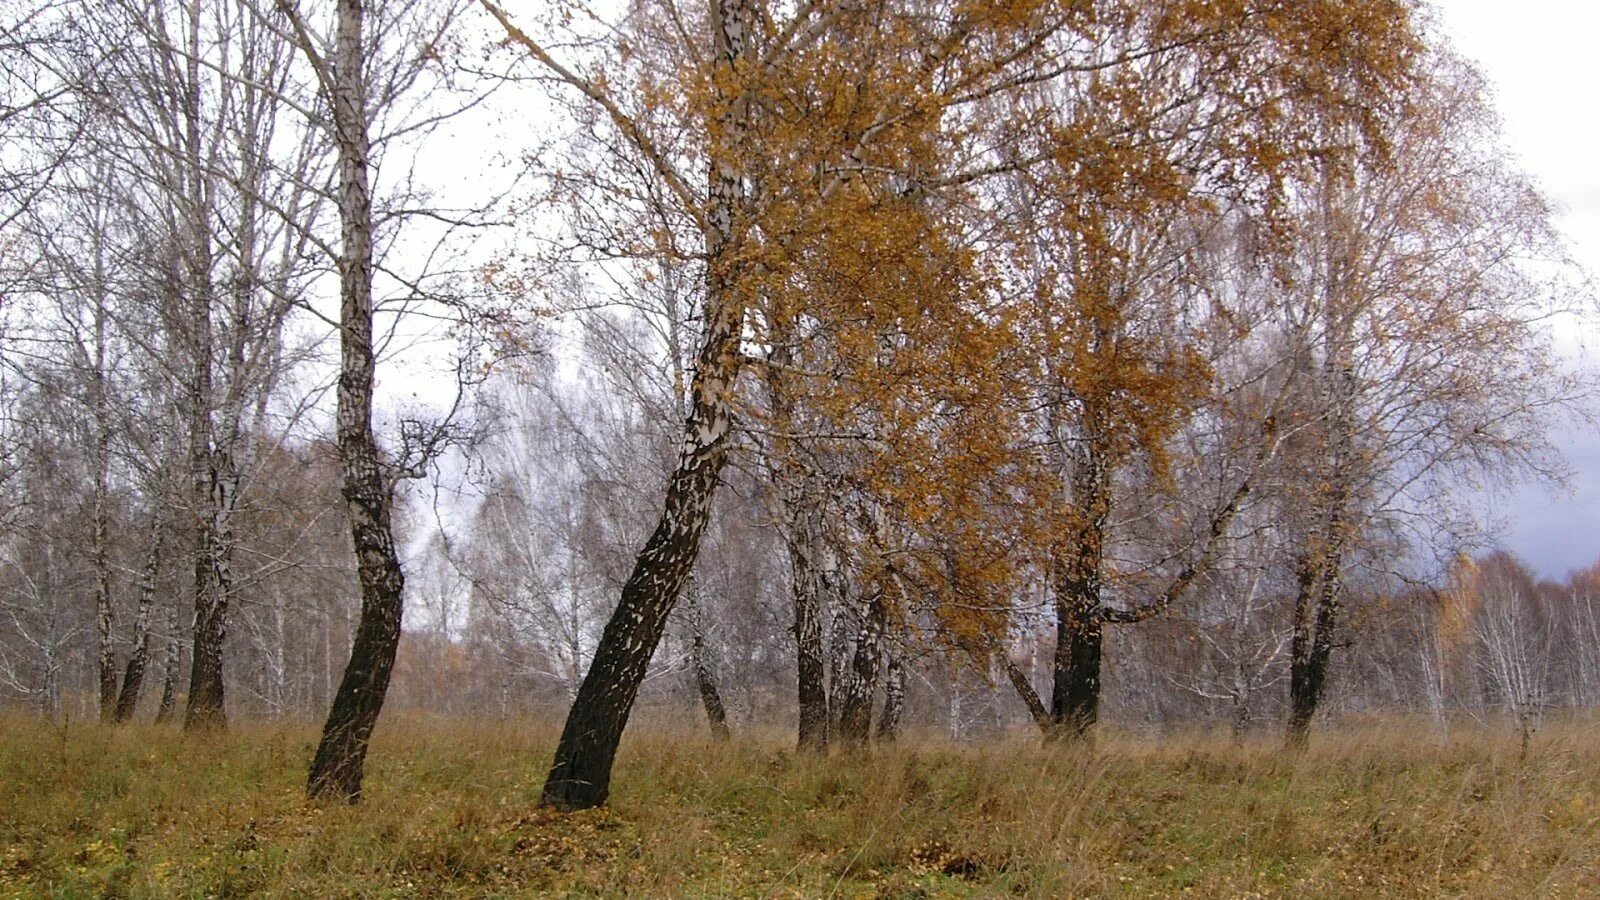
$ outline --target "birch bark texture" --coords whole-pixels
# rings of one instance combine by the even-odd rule
[[[309,797],[357,802],[361,796],[365,757],[388,689],[401,633],[404,579],[392,532],[394,481],[382,464],[371,420],[376,363],[373,339],[373,204],[370,183],[371,158],[370,109],[366,83],[365,0],[338,0],[332,59],[323,57],[292,0],[280,0],[279,7],[293,26],[300,48],[313,68],[329,106],[338,177],[338,209],[341,226],[340,277],[340,365],[337,393],[336,435],[342,470],[342,490],[363,599],[348,663],[336,691],[308,774]]]
[[[542,795],[542,805],[568,810],[599,806],[608,799],[612,762],[648,664],[661,639],[667,619],[693,567],[726,454],[732,414],[732,391],[738,375],[744,310],[741,292],[736,229],[743,214],[745,182],[734,161],[734,147],[744,123],[744,100],[734,95],[733,71],[743,58],[752,10],[748,0],[718,0],[713,6],[714,55],[721,77],[715,81],[731,94],[720,101],[722,145],[712,147],[705,249],[707,259],[705,329],[691,381],[690,409],[679,459],[671,475],[660,520],[638,556],[566,720]]]

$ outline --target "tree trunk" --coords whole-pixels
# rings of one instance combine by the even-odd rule
[[[1029,676],[1007,656],[1002,655],[1002,664],[1009,681],[1018,695],[1027,706],[1030,716],[1047,739],[1054,731],[1054,720],[1049,709],[1044,705]]]
[[[827,700],[828,732],[831,738],[836,738],[839,732],[839,719],[843,706],[843,695],[850,678],[850,667],[853,660],[853,652],[861,627],[859,612],[853,609],[848,597],[841,594],[835,598],[839,601],[831,606],[828,627],[828,638],[825,650],[827,662]]]
[[[710,658],[711,652],[705,637],[705,628],[696,585],[691,578],[685,597],[689,615],[691,634],[691,662],[697,689],[708,717],[708,724],[713,737],[716,741],[727,741],[731,737],[724,705],[717,686]]]
[[[111,593],[111,575],[107,547],[108,542],[103,483],[95,488],[92,552],[95,571],[95,591],[97,652],[97,676],[100,719],[103,723],[115,720],[118,687],[113,633],[113,613]]]
[[[208,511],[199,529],[202,551],[196,565],[196,607],[189,697],[185,715],[185,729],[219,729],[226,726],[224,687],[224,651],[232,585],[232,514],[237,501],[238,475],[233,470],[231,457],[225,448],[214,448],[205,454],[206,487],[204,508]]]
[[[386,696],[401,633],[404,579],[391,530],[392,482],[382,469],[371,421],[375,364],[372,336],[373,219],[369,182],[370,156],[367,95],[364,75],[363,0],[339,0],[334,60],[325,68],[339,168],[339,209],[341,224],[341,363],[337,402],[337,437],[343,471],[342,488],[362,593],[362,607],[345,672],[333,700],[308,777],[308,794],[312,799],[331,798],[353,803],[360,800],[366,751]],[[315,52],[308,40],[302,48],[309,56]]]
[[[1286,738],[1290,748],[1303,748],[1308,740],[1310,726],[1324,694],[1340,605],[1343,555],[1349,525],[1352,467],[1360,456],[1354,450],[1356,396],[1359,386],[1351,359],[1352,318],[1346,308],[1347,258],[1334,222],[1335,178],[1332,168],[1324,168],[1322,190],[1324,275],[1323,302],[1320,309],[1322,353],[1320,376],[1315,385],[1326,416],[1321,428],[1312,433],[1316,465],[1310,470],[1316,485],[1311,498],[1315,519],[1296,565],[1296,591],[1290,665],[1290,706]]]
[[[1057,603],[1057,642],[1051,715],[1051,738],[1076,740],[1086,737],[1098,718],[1103,627],[1097,590],[1090,590],[1084,585],[1074,585]]]
[[[40,643],[41,659],[41,682],[39,696],[39,714],[47,720],[53,721],[60,717],[61,707],[60,660],[58,654],[60,643],[59,615],[56,584],[55,544],[46,540],[44,550],[43,589],[41,593],[46,600],[44,640]]]
[[[1054,682],[1050,716],[1052,725],[1046,740],[1085,738],[1097,722],[1100,697],[1100,678],[1104,616],[1100,597],[1104,512],[1107,497],[1101,476],[1092,470],[1079,481],[1091,490],[1084,507],[1092,511],[1071,546],[1058,550],[1054,583],[1057,624],[1057,640],[1054,662]],[[1092,461],[1086,468],[1094,469]]]
[[[1251,719],[1248,699],[1248,695],[1243,693],[1236,693],[1232,698],[1232,705],[1230,725],[1232,739],[1235,745],[1239,745],[1248,734]]]
[[[825,752],[829,735],[827,665],[822,631],[827,601],[824,590],[822,518],[817,477],[799,457],[798,442],[789,436],[796,430],[796,414],[788,380],[797,338],[792,318],[774,313],[770,327],[772,348],[765,372],[772,431],[768,449],[776,479],[776,499],[790,564],[797,662],[798,749]]]
[[[958,679],[953,672],[949,684],[949,694],[947,708],[947,728],[949,739],[953,742],[960,742],[962,734],[962,696],[960,691]]]
[[[845,747],[858,748],[866,744],[871,732],[872,701],[879,673],[882,638],[887,615],[887,602],[880,593],[869,603],[856,643],[850,667],[846,674],[839,699],[838,740]]]
[[[809,475],[798,470],[787,474],[801,480],[801,487],[794,486],[783,477],[779,492],[786,523],[785,535],[790,562],[795,613],[794,627],[797,655],[798,745],[801,750],[825,751],[828,745],[829,717],[826,656],[822,633],[826,606],[825,577],[820,556],[824,550],[820,533],[820,512],[810,505]]]
[[[226,726],[223,669],[227,593],[215,580],[220,549],[215,528],[218,524],[215,503],[218,473],[213,453],[211,406],[213,398],[212,231],[209,221],[208,175],[201,115],[201,3],[189,7],[184,106],[184,185],[189,245],[183,248],[187,315],[191,376],[188,396],[190,473],[194,544],[194,611],[190,684],[184,719],[184,730],[211,730]]]
[[[707,235],[707,283],[704,338],[696,359],[683,447],[668,485],[661,519],[639,554],[568,715],[542,795],[541,805],[564,810],[596,807],[606,802],[614,756],[650,659],[660,641],[668,617],[697,555],[726,453],[731,421],[731,396],[739,368],[744,308],[736,233],[743,231],[744,182],[733,149],[745,127],[746,112],[735,81],[752,18],[748,0],[716,0],[712,6],[715,63],[722,110],[713,138]]]
[[[795,630],[797,654],[798,746],[802,750],[825,751],[828,745],[829,717],[825,649],[822,637],[823,597],[816,580],[816,573],[808,572],[803,576],[797,571],[795,575]]]
[[[1302,748],[1308,742],[1309,730],[1324,693],[1333,644],[1339,604],[1338,565],[1336,552],[1330,549],[1317,554],[1318,559],[1304,561],[1298,567],[1294,627],[1291,642],[1290,678],[1290,711],[1287,726],[1287,742],[1291,747]]]
[[[1052,726],[1046,740],[1080,740],[1086,738],[1098,719],[1103,628],[1106,621],[1101,599],[1104,535],[1110,504],[1110,474],[1099,452],[1092,431],[1074,471],[1073,488],[1076,508],[1083,520],[1066,541],[1056,547],[1052,575],[1057,627],[1051,717]]]
[[[1248,733],[1251,719],[1250,701],[1253,688],[1248,668],[1251,664],[1251,660],[1244,656],[1238,637],[1240,624],[1236,624],[1234,644],[1238,656],[1234,659],[1233,685],[1231,691],[1231,735],[1235,745],[1240,744]]]
[[[215,550],[210,539],[210,525],[201,523],[201,539],[206,542],[195,565],[196,605],[192,631],[193,643],[189,691],[184,720],[184,730],[220,729],[226,726],[223,668],[223,646],[226,634],[226,598],[214,580],[214,568],[210,559]]]
[[[693,437],[670,482],[664,514],[636,561],[632,574],[624,586],[619,604],[607,624],[566,721],[542,795],[541,804],[566,811],[602,805],[608,797],[610,773],[618,745],[647,666],[661,638],[667,618],[694,561],[724,457],[727,407],[724,399],[720,409],[698,403],[690,420],[691,430],[716,435],[711,445],[695,443]],[[707,414],[721,417],[721,424],[695,422],[696,417]]]
[[[883,708],[875,738],[881,743],[893,743],[898,739],[904,706],[906,686],[906,674],[899,653],[888,653],[885,674],[885,692]]]
[[[97,664],[99,713],[102,723],[115,720],[118,687],[113,632],[112,575],[109,554],[109,512],[108,505],[110,450],[110,429],[105,367],[106,315],[103,297],[95,309],[94,328],[95,334],[93,368],[89,386],[95,427],[92,495],[91,552],[95,577],[95,597],[98,656]]]
[[[181,665],[180,620],[178,602],[175,597],[168,606],[166,650],[163,668],[163,679],[162,692],[155,720],[159,725],[170,721],[176,710],[177,686]]]
[[[154,603],[164,535],[164,522],[155,522],[140,581],[140,591],[134,624],[134,647],[128,659],[115,709],[115,721],[121,723],[131,720],[137,705],[148,662],[150,639],[150,617]]]
[[[709,332],[696,371],[693,408],[687,422],[685,447],[669,483],[663,515],[637,558],[618,605],[605,628],[567,718],[540,802],[547,807],[569,810],[601,806],[608,798],[610,774],[618,744],[649,662],[661,638],[669,614],[697,556],[720,472],[725,460],[730,411],[727,388],[736,372],[736,314],[724,308]]]

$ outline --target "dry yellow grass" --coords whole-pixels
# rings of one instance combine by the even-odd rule
[[[19,896],[688,896],[692,897],[1163,896],[1588,896],[1600,891],[1600,729],[1577,724],[1544,730],[1525,759],[1514,740],[1471,733],[1444,745],[1428,730],[1400,722],[1318,737],[1305,757],[1285,757],[1269,742],[1238,747],[1202,735],[1152,742],[1107,735],[1094,750],[1045,750],[1024,739],[987,747],[921,742],[850,758],[797,757],[777,736],[725,745],[658,731],[631,734],[618,765],[611,809],[564,816],[534,808],[553,740],[547,727],[391,718],[381,731],[369,762],[367,802],[356,808],[307,805],[302,799],[302,776],[316,736],[310,728],[253,726],[199,741],[156,727],[45,726],[26,719],[0,720],[0,893]]]

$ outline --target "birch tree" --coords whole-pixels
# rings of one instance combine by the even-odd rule
[[[1482,104],[1475,73],[1444,52],[1427,60],[1423,78],[1398,112],[1385,162],[1342,166],[1326,159],[1313,166],[1296,200],[1300,218],[1295,286],[1284,294],[1284,317],[1306,340],[1298,365],[1300,392],[1289,415],[1304,425],[1284,458],[1293,472],[1284,502],[1301,514],[1286,517],[1299,535],[1293,568],[1296,585],[1291,646],[1289,739],[1303,744],[1325,688],[1352,573],[1362,564],[1364,548],[1377,545],[1470,546],[1480,526],[1456,501],[1460,486],[1519,477],[1559,478],[1561,469],[1547,440],[1547,422],[1559,409],[1581,413],[1584,379],[1556,368],[1538,321],[1566,303],[1559,274],[1563,258],[1544,199],[1493,150],[1494,120]]]
[[[401,421],[396,461],[384,460],[372,419],[380,339],[374,334],[375,276],[381,271],[402,285],[397,322],[419,302],[445,300],[460,320],[471,319],[463,299],[436,292],[437,271],[408,272],[378,259],[379,219],[400,226],[422,214],[454,219],[435,209],[376,205],[373,182],[383,156],[478,102],[482,95],[455,96],[439,67],[460,7],[455,3],[337,1],[323,32],[294,0],[277,0],[276,14],[311,72],[314,93],[326,115],[311,117],[334,149],[340,237],[337,249],[326,247],[338,271],[340,356],[335,431],[342,467],[343,494],[361,588],[362,606],[344,676],[334,697],[310,771],[308,791],[312,797],[359,801],[367,747],[385,698],[401,633],[404,579],[394,533],[395,492],[401,479],[419,477],[448,447],[468,439],[457,416],[478,364],[475,346],[464,348],[456,359],[457,394],[454,406],[441,419]],[[431,93],[436,105],[416,106],[416,98]],[[475,221],[481,209],[458,213],[463,222]]]

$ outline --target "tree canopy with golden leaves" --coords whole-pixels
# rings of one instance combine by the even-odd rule
[[[1402,0],[1355,3],[1248,0],[1096,3],[995,0],[942,4],[721,1],[705,8],[642,0],[617,11],[559,2],[534,24],[481,0],[566,106],[582,133],[562,159],[542,163],[543,203],[561,213],[543,262],[647,279],[663,261],[704,269],[703,290],[688,303],[703,337],[690,370],[684,452],[656,535],[643,551],[612,625],[647,654],[693,558],[734,421],[752,436],[781,482],[813,484],[808,496],[781,490],[792,522],[799,503],[851,535],[846,589],[904,624],[918,617],[970,646],[1004,637],[1008,600],[1042,577],[1054,585],[1058,619],[1136,620],[1165,608],[1205,570],[1260,471],[1284,439],[1277,420],[1288,384],[1279,370],[1268,398],[1227,404],[1256,422],[1231,426],[1238,471],[1221,479],[1216,502],[1167,528],[1191,541],[1166,554],[1168,579],[1147,597],[1123,583],[1121,607],[1104,605],[1103,591],[1127,575],[1106,558],[1109,516],[1132,482],[1167,484],[1174,438],[1200,414],[1215,416],[1220,380],[1210,348],[1241,323],[1223,285],[1197,263],[1223,232],[1246,230],[1268,282],[1291,287],[1306,172],[1383,170],[1395,149],[1424,48],[1415,6]],[[567,728],[619,734],[631,701],[637,662],[606,641]],[[564,737],[552,783],[567,784],[563,760],[589,757]],[[1087,657],[1098,671],[1098,624]]]

